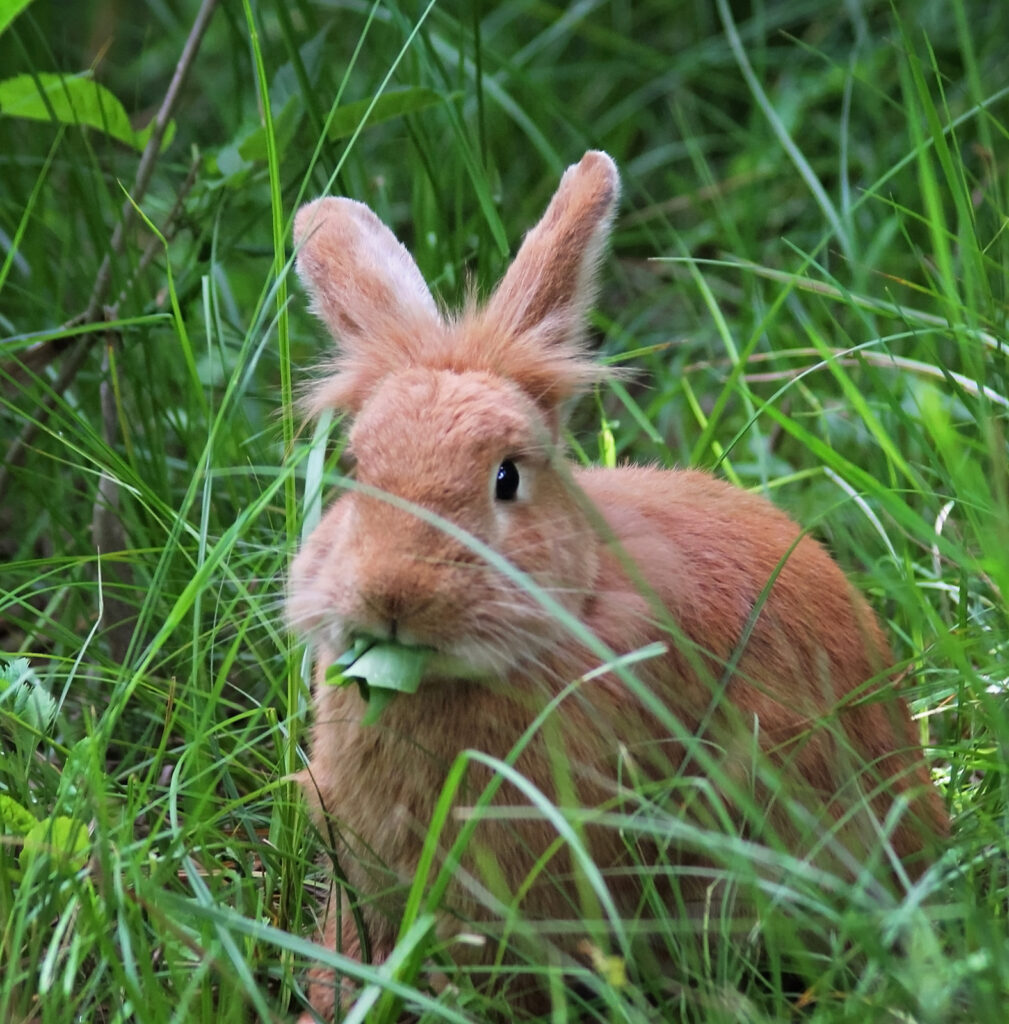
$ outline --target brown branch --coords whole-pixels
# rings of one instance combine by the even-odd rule
[[[124,202],[120,219],[113,232],[109,249],[99,269],[92,295],[85,313],[85,323],[93,320],[98,314],[111,281],[111,256],[121,252],[126,234],[136,214],[135,205],[139,205],[147,189],[160,153],[162,142],[183,83],[195,57],[218,0],[203,0],[174,72],[163,101],[155,117],[153,131],[141,156],[130,197]]]
[[[155,116],[151,135],[141,155],[133,185],[110,239],[109,247],[99,268],[86,309],[66,324],[67,328],[95,321],[100,313],[111,283],[113,257],[121,254],[127,234],[136,216],[135,204],[139,204],[146,192],[161,151],[162,143],[184,81],[193,63],[218,0],[203,0],[186,41],[163,100]],[[54,407],[58,397],[72,382],[84,362],[90,347],[91,338],[72,336],[49,339],[25,350],[21,358],[22,365],[29,368],[43,365],[56,355],[70,348],[70,352],[49,395],[43,399],[35,415],[11,445],[0,471],[0,495],[5,492],[12,468],[19,463]]]

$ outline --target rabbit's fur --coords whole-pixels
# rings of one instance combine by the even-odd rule
[[[701,472],[647,468],[575,469],[558,455],[565,403],[602,375],[583,346],[583,323],[620,189],[616,168],[606,153],[590,152],[566,172],[553,199],[486,306],[443,316],[409,254],[369,209],[348,199],[320,199],[302,208],[296,220],[297,267],[314,305],[340,344],[331,373],[314,387],[308,405],[348,412],[357,483],[332,505],[295,560],[290,579],[289,618],[315,645],[317,669],[312,757],[303,784],[323,833],[331,836],[351,886],[360,893],[372,956],[380,962],[395,944],[404,891],[415,875],[426,831],[451,763],[467,748],[504,760],[548,700],[579,679],[517,757],[516,769],[551,801],[630,814],[639,805],[627,791],[633,780],[672,780],[670,810],[699,826],[711,827],[721,802],[746,836],[777,835],[800,857],[811,853],[842,872],[886,844],[914,875],[948,826],[903,706],[887,677],[892,654],[873,613],[821,546],[769,502]],[[559,833],[518,787],[506,782],[492,804],[512,811],[480,822],[445,901],[441,932],[492,926],[498,915],[481,885],[506,902],[527,885],[520,913],[540,924],[579,918],[570,851],[562,842],[532,883],[528,875]],[[366,706],[356,687],[337,688],[325,682],[326,667],[361,635],[432,648],[439,654],[416,695],[397,697],[374,726],[360,724]],[[583,835],[620,911],[631,917],[640,905],[640,876],[627,867],[657,854],[631,830],[590,824]],[[481,548],[497,552],[618,656],[661,640],[668,652],[633,665],[635,681],[619,670],[596,671],[606,659]],[[708,892],[704,849],[687,842],[662,852],[662,863],[694,868],[670,882],[669,907],[702,904]],[[326,942],[359,957],[358,933],[345,903],[339,944],[332,907]],[[493,774],[484,762],[473,762],[457,803],[470,806]],[[317,1013],[332,1009],[333,978],[319,970],[309,995]],[[505,459],[519,470],[517,495],[496,497],[496,475]],[[714,797],[691,785],[714,767],[722,791]],[[439,840],[446,851],[466,816],[454,815]],[[492,882],[481,875],[480,855],[490,855],[500,876]],[[494,958],[494,941],[483,949],[469,956]]]

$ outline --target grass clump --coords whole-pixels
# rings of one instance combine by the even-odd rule
[[[780,852],[714,826],[702,838],[724,864],[726,883],[760,893],[760,946],[713,914],[700,948],[681,914],[664,909],[656,924],[683,977],[656,983],[600,941],[574,976],[537,961],[559,1020],[1003,1021],[1009,990],[1005,967],[1009,466],[1006,449],[1009,109],[1004,50],[1009,11],[981,0],[742,5],[720,2],[357,4],[241,2],[117,5],[97,0],[68,7],[27,3],[0,30],[0,94],[22,88],[44,117],[0,101],[0,651],[5,655],[0,712],[0,1020],[282,1021],[301,1008],[303,967],[326,956],[364,982],[352,1019],[392,1020],[405,1000],[423,1021],[485,1020],[505,997],[479,991],[433,936],[428,892],[418,891],[392,967],[356,966],[313,946],[314,900],[327,882],[293,776],[304,764],[308,667],[282,620],[285,568],[338,466],[326,430],[299,430],[291,399],[326,344],[289,280],[289,222],[301,201],[329,191],[365,200],[407,243],[436,293],[450,305],[494,283],[566,165],[595,145],[619,162],[626,190],[599,306],[593,325],[605,357],[641,371],[577,409],[571,442],[586,461],[697,465],[768,493],[828,545],[884,618],[956,829],[940,865],[897,900],[881,903],[869,881],[840,893]],[[642,789],[608,824],[647,839],[680,835],[676,794]],[[778,890],[754,884],[755,864],[768,855],[790,874]],[[545,808],[576,846],[577,814]],[[430,962],[447,970],[452,984],[434,994],[427,986]]]

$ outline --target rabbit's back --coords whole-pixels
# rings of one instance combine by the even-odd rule
[[[594,633],[620,653],[657,639],[668,644],[667,657],[644,673],[654,693],[675,712],[688,733],[706,722],[718,743],[735,731],[753,736],[835,819],[851,812],[851,802],[869,793],[877,817],[886,818],[898,793],[909,801],[891,839],[899,857],[908,857],[948,831],[947,814],[929,776],[905,705],[890,677],[893,657],[874,613],[826,550],[769,501],[702,472],[626,467],[614,470],[584,469],[576,477],[611,534],[584,619]]]
[[[888,668],[892,657],[873,612],[826,551],[771,502],[702,472],[629,467],[612,470],[581,470],[576,479],[611,532],[610,564],[625,555],[624,581],[614,580],[614,587],[635,590],[646,604],[649,589],[669,615],[666,623],[719,659],[737,656],[760,662],[760,674],[794,706],[811,697],[814,707],[823,707],[825,679],[831,693],[840,696]],[[592,624],[605,631],[606,600],[599,604],[600,621]]]

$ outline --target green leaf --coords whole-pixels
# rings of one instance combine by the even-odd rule
[[[4,32],[8,26],[28,5],[33,0],[0,0],[0,35]]]
[[[0,828],[13,835],[26,835],[39,823],[34,814],[11,797],[5,794],[0,794]]]
[[[342,685],[348,682],[343,670],[351,665],[372,646],[372,641],[366,638],[359,637],[351,648],[349,648],[332,663],[327,670],[326,675],[327,682]]]
[[[68,750],[60,776],[54,810],[72,809],[80,800],[84,781],[99,774],[105,759],[105,745],[100,735],[87,735],[76,741]]]
[[[385,708],[396,698],[397,691],[393,689],[370,688],[363,681],[359,680],[366,695],[367,710],[362,719],[362,724],[368,726],[376,724]]]
[[[94,128],[138,151],[144,150],[153,130],[153,121],[143,131],[135,131],[123,106],[111,92],[90,78],[49,73],[23,74],[0,81],[0,114],[40,121],[49,121]],[[162,143],[162,150],[168,146],[174,133],[174,123],[170,123]]]
[[[13,713],[34,732],[44,736],[48,732],[56,716],[58,708],[55,700],[44,686],[38,683],[23,683],[15,693],[13,701]]]
[[[436,653],[428,648],[408,647],[393,643],[377,643],[360,638],[326,670],[326,681],[333,685],[344,686],[356,681],[362,698],[369,705],[362,722],[366,725],[374,724],[397,693],[413,694],[417,691],[426,668]]]
[[[81,869],[87,861],[90,839],[86,825],[82,822],[66,816],[56,816],[36,823],[25,835],[24,844],[19,860],[22,871],[27,873],[33,861],[42,856],[49,856],[54,867],[72,874]]]
[[[0,684],[3,684],[3,688],[0,692],[16,687],[25,682],[33,683],[37,681],[37,675],[31,667],[28,658],[11,658],[0,666]]]
[[[278,155],[282,155],[292,140],[302,116],[302,104],[299,96],[291,96],[273,119]],[[247,163],[267,160],[267,144],[265,127],[257,126],[237,142],[237,154]]]
[[[19,745],[29,740],[33,748],[38,738],[48,732],[57,714],[58,706],[56,701],[31,667],[27,659],[16,657],[0,667],[0,704],[9,707],[16,721],[11,724],[15,733],[14,740]]]
[[[347,678],[365,680],[371,689],[391,690],[414,694],[419,687],[425,668],[435,652],[427,648],[407,647],[392,643],[377,643],[370,647],[349,666],[344,669],[343,674]]]
[[[337,140],[351,136],[358,128],[367,115],[367,126],[371,127],[376,124],[420,111],[445,101],[443,95],[431,89],[423,87],[414,87],[387,92],[374,101],[368,98],[339,107],[328,122],[328,136],[330,140]]]

